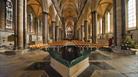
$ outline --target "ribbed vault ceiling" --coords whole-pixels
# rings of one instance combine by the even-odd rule
[[[42,13],[42,9],[41,5],[40,0],[28,0],[27,3],[28,6],[31,6],[34,11],[35,15],[38,16]]]
[[[112,6],[113,1],[112,3],[112,1],[114,0],[101,0],[98,4],[97,11],[99,15],[103,16],[104,15],[106,10],[110,9]]]
[[[112,4],[112,0],[47,0],[47,1],[46,5],[47,4],[48,5],[47,9],[48,7],[48,11],[51,17],[51,18],[55,18],[51,16],[57,16],[53,14],[57,14],[60,18],[69,19],[74,21],[73,18],[76,18],[76,21],[79,22],[79,21],[81,22],[83,18],[87,18],[90,19],[89,16],[91,14],[89,14],[94,6],[92,5],[98,6],[95,9],[100,16],[103,16],[106,10],[110,8],[111,8]],[[40,16],[42,13],[42,7],[41,2],[46,2],[46,1],[42,0],[27,0],[28,2],[27,1],[28,6],[31,6],[36,16]],[[54,13],[55,12],[57,13]]]

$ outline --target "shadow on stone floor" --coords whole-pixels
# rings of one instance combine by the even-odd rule
[[[0,52],[0,54],[1,54],[9,56],[16,55],[16,52],[13,50],[9,51]]]
[[[110,60],[112,59],[102,54],[98,53],[93,53],[89,56],[89,60]]]
[[[25,69],[25,71],[30,71],[43,70],[47,73],[49,77],[63,77],[51,67],[49,62],[37,62],[30,65],[30,66]]]
[[[28,71],[43,70],[47,73],[49,77],[62,77],[59,73],[54,70],[50,65],[50,61],[49,63],[50,59],[50,56],[48,56],[43,59],[43,60],[47,62],[36,62],[32,64],[24,70]],[[93,74],[95,70],[114,70],[114,68],[106,63],[107,62],[90,62],[90,66],[83,72],[77,77],[89,77]],[[99,53],[94,53],[90,55],[90,60],[110,60],[110,58],[106,56]]]
[[[89,67],[77,77],[91,77],[91,75],[95,72],[93,71],[100,70],[113,70],[115,69],[106,63],[104,62],[91,62]]]

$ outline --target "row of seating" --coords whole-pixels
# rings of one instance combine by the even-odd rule
[[[87,42],[85,42],[78,40],[74,40],[70,41],[66,40],[62,40],[64,41],[59,41],[53,42],[46,44],[40,43],[28,46],[30,47],[28,48],[45,48],[57,46],[64,46],[68,44],[71,45],[75,45],[75,46],[83,48],[84,47],[97,48],[106,47],[110,47],[108,45],[108,41],[106,40],[97,40],[99,41],[95,44]]]

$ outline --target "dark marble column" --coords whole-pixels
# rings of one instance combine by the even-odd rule
[[[87,41],[88,39],[88,23],[86,19],[84,22],[84,35],[85,33],[84,37],[85,36],[84,40]]]
[[[78,39],[81,40],[81,28],[79,28],[78,31]]]
[[[52,21],[52,38],[54,42],[56,38],[55,36],[56,34],[55,35],[56,31],[56,22],[54,21]]]
[[[89,23],[88,28],[88,38],[90,42],[91,32],[91,27]]]
[[[57,25],[55,28],[55,41],[58,41],[59,39],[58,40],[59,36],[59,27]]]
[[[81,25],[81,39],[83,42],[84,38],[83,40],[84,34],[83,35],[84,32],[84,25]]]
[[[65,31],[66,33],[65,28],[65,18],[63,16],[61,22],[62,20],[62,39],[63,41],[66,37],[66,35]]]
[[[37,21],[36,30],[36,40],[38,43],[39,37],[39,30],[40,22],[38,17],[36,20]]]
[[[44,44],[48,43],[48,35],[49,31],[48,22],[48,13],[47,12],[43,12],[43,27],[42,31],[44,32],[42,32],[43,38],[43,42]]]
[[[60,27],[59,29],[58,40],[61,40],[62,38],[62,32]]]
[[[117,44],[117,22],[116,24],[117,20],[117,16],[116,18],[117,13],[116,15],[117,10],[116,12],[116,8],[117,4],[116,6],[116,0],[113,0],[113,11],[114,23],[114,42],[116,46]]]
[[[79,38],[79,34],[78,36],[79,30],[77,29],[75,33],[75,37],[73,37],[73,39],[78,40]]]
[[[32,30],[33,22],[33,18],[32,14],[29,14],[29,21],[30,19],[29,26],[29,43],[33,42],[32,41]]]
[[[65,36],[63,28],[60,28],[61,40],[64,40],[65,37],[64,34]]]
[[[82,25],[80,25],[80,40],[82,40],[82,33],[83,29],[82,31]]]
[[[14,27],[13,25],[14,29],[13,27],[14,31],[14,48],[12,49],[16,50],[17,48],[17,44],[18,46],[17,41],[17,8],[18,4],[17,6],[17,0],[15,0],[13,5],[14,7],[14,20],[13,18],[14,22]]]
[[[103,16],[102,19],[102,38],[104,38],[105,30],[105,16]]]
[[[24,18],[23,19],[23,42],[24,40],[23,47],[24,49],[27,48],[27,39],[26,41],[27,37],[27,0],[24,0],[24,5],[23,9],[24,7],[23,12],[24,10],[23,14]]]
[[[125,18],[126,14],[125,16],[125,0],[113,0],[113,9],[114,13],[113,11],[114,19],[114,41],[116,46],[120,46],[123,39],[126,33],[126,24],[125,20],[126,22]]]
[[[126,12],[125,14],[126,10],[126,2],[125,1],[127,0],[121,0],[121,9],[122,21],[121,19],[122,23],[122,37],[123,39],[126,34]]]
[[[97,15],[96,11],[93,11],[92,14],[92,43],[96,43],[96,37],[97,31],[96,33],[97,29]]]

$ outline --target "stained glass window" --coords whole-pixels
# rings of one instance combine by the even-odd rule
[[[12,29],[13,27],[13,5],[11,0],[7,0],[6,3],[6,29]]]

